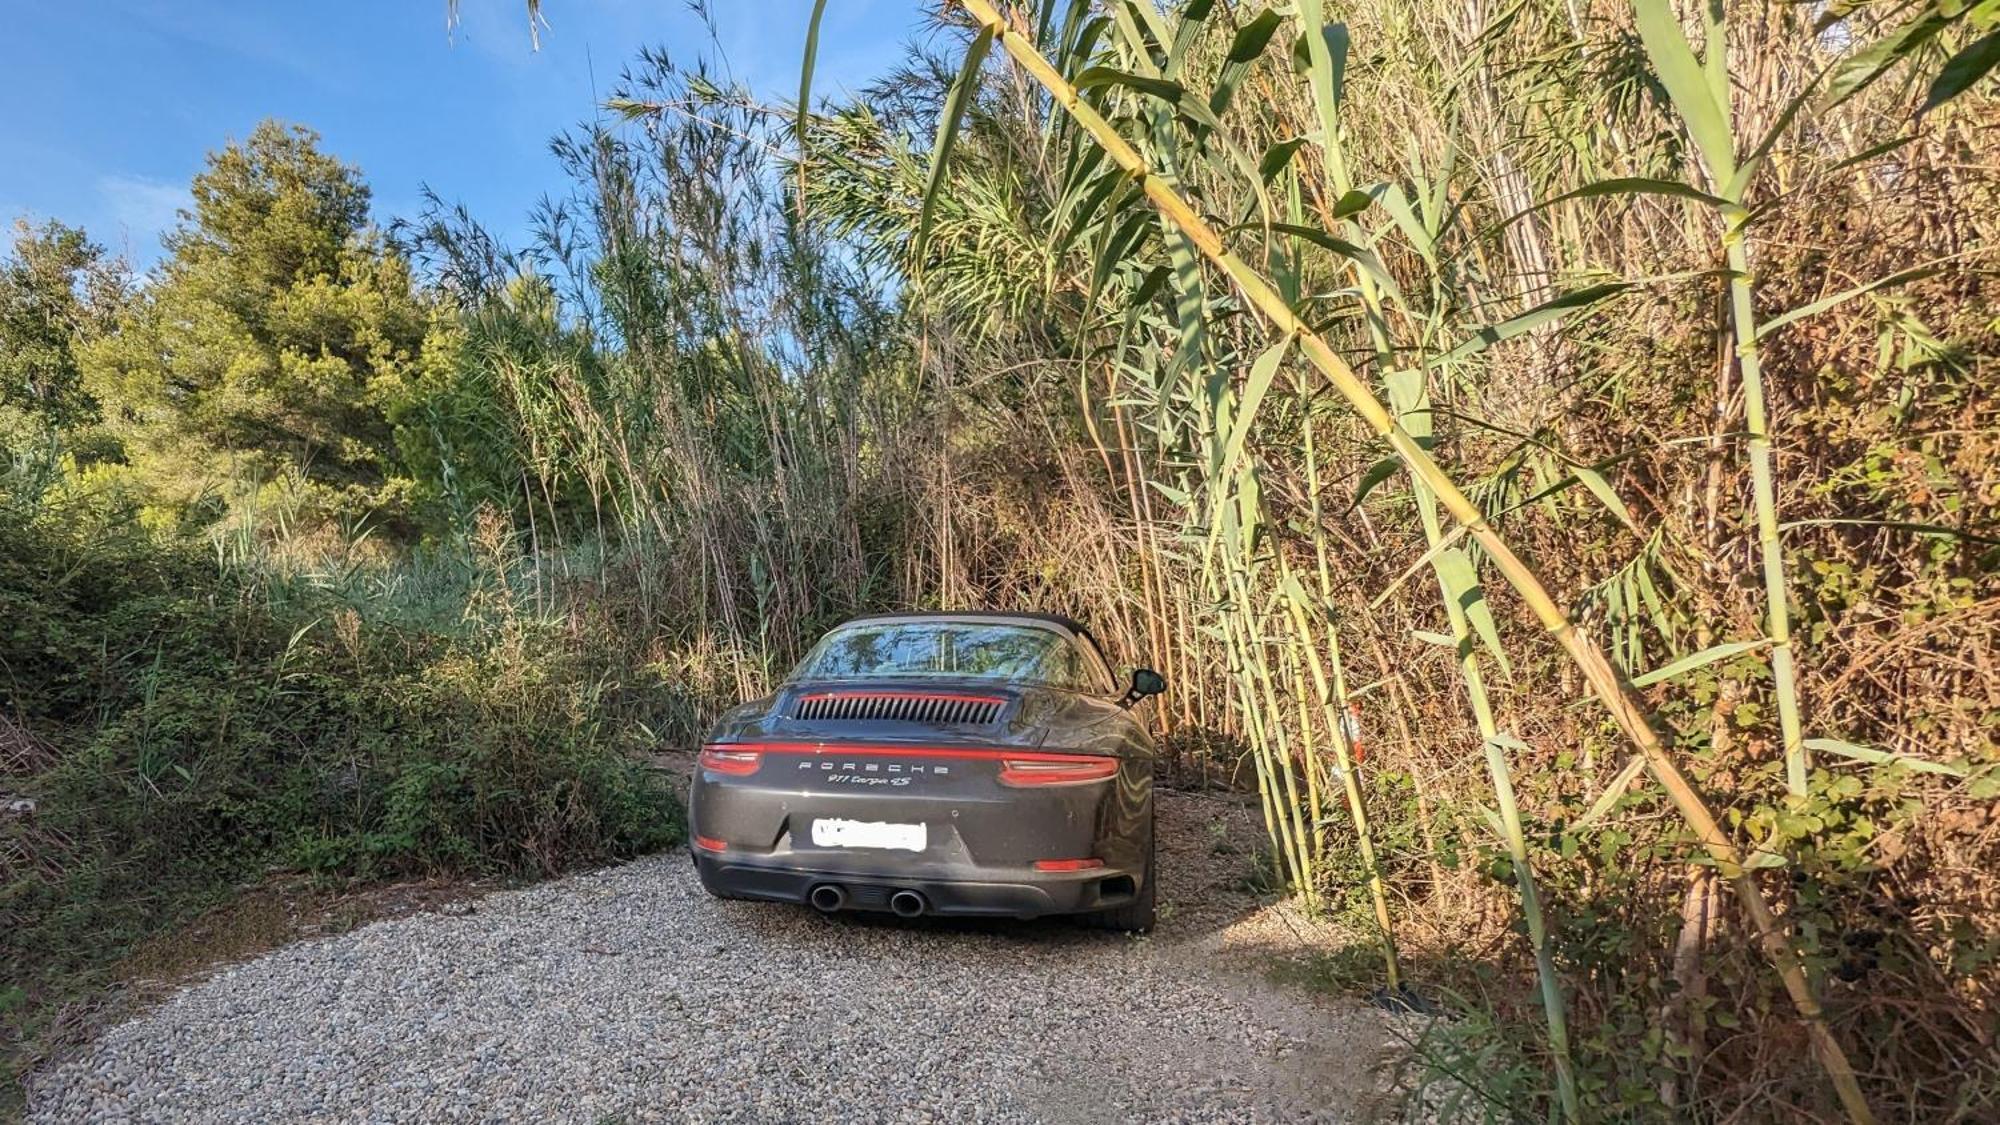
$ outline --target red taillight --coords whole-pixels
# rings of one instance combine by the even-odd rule
[[[694,835],[693,840],[696,847],[706,850],[719,852],[727,850],[726,842],[716,838]]]
[[[1048,872],[1069,872],[1104,867],[1104,860],[1096,858],[1081,858],[1079,859],[1055,859],[1035,861],[1033,866],[1036,870]]]
[[[724,774],[741,776],[755,773],[761,763],[761,753],[753,750],[739,750],[722,747],[710,747],[702,750],[698,758],[701,768]]]
[[[1003,758],[998,779],[1002,784],[1012,786],[1043,786],[1076,784],[1098,781],[1112,777],[1118,770],[1118,760],[1113,758],[1041,754],[1032,757]]]

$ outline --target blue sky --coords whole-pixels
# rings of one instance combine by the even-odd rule
[[[562,184],[546,143],[552,134],[592,115],[594,88],[601,97],[642,45],[659,45],[684,64],[715,50],[704,27],[681,0],[545,0],[540,52],[531,51],[522,0],[463,0],[459,28],[447,34],[443,0],[6,0],[11,72],[0,83],[0,228],[22,215],[83,225],[95,240],[144,267],[159,257],[158,236],[169,227],[205,154],[271,116],[317,128],[328,151],[361,168],[373,188],[378,221],[415,212],[425,183],[504,234],[521,231],[534,200]],[[829,0],[814,87],[823,93],[860,85],[897,64],[910,40],[927,35],[924,0]],[[768,101],[794,98],[810,0],[712,0],[721,52],[733,74]]]

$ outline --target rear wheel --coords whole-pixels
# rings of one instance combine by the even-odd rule
[[[1141,874],[1141,885],[1138,893],[1131,902],[1118,907],[1082,915],[1082,922],[1094,928],[1134,933],[1147,933],[1154,927],[1156,920],[1156,873],[1155,820],[1149,814],[1147,851]]]

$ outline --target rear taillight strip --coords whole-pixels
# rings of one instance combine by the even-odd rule
[[[1050,760],[1018,757],[1010,755],[1003,758],[998,780],[1004,785],[1019,787],[1057,786],[1081,784],[1105,780],[1116,774],[1118,767],[1117,759],[1090,757],[1073,757],[1067,760]]]
[[[709,744],[703,750],[704,765],[710,753],[753,754],[757,753],[859,756],[896,756],[1038,763],[1064,763],[1082,766],[1103,766],[1114,773],[1119,759],[1096,755],[974,747],[932,746],[903,746],[891,744],[816,743],[808,742],[730,742]]]
[[[698,756],[698,763],[703,769],[724,774],[742,776],[755,773],[761,764],[761,753],[755,748],[743,746],[710,746],[704,748]]]

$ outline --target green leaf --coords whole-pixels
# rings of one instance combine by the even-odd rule
[[[1600,819],[1609,812],[1631,784],[1645,770],[1645,759],[1640,755],[1634,754],[1607,785],[1605,789],[1582,817],[1568,827],[1571,832],[1579,831]]]
[[[1222,115],[1231,103],[1237,88],[1246,76],[1255,60],[1262,55],[1272,35],[1282,23],[1282,18],[1275,9],[1266,8],[1236,32],[1209,99],[1209,107],[1216,116]]]
[[[1224,449],[1218,479],[1226,481],[1232,477],[1240,460],[1256,415],[1292,342],[1289,335],[1264,351],[1254,363],[1237,405]]]
[[[1714,183],[1726,183],[1734,177],[1736,161],[1727,105],[1728,89],[1716,90],[1685,38],[1671,0],[1633,0],[1638,34],[1659,78],[1704,159]],[[1723,43],[1711,44],[1710,51],[1724,51]]]
[[[1832,738],[1809,738],[1802,742],[1807,749],[1833,754],[1853,760],[1878,765],[1899,764],[1914,771],[1930,773],[1959,778],[1968,777],[1969,770],[1962,766],[1936,762],[1904,754],[1882,750]]]
[[[1339,143],[1339,108],[1344,96],[1344,73],[1349,37],[1344,24],[1326,23],[1323,3],[1319,0],[1299,0],[1298,13],[1304,28],[1303,39],[1308,60],[1309,82],[1323,133],[1322,143],[1330,149]]]
[[[1433,564],[1449,597],[1456,602],[1473,628],[1503,671],[1511,675],[1511,668],[1501,643],[1494,618],[1486,601],[1470,556],[1461,548],[1453,547],[1439,553]]]
[[[1411,635],[1415,638],[1426,643],[1449,649],[1457,650],[1458,642],[1450,636],[1430,631],[1420,630],[1412,630]]]
[[[1232,232],[1248,229],[1260,229],[1299,238],[1348,259],[1374,279],[1385,291],[1393,294],[1397,292],[1393,278],[1373,251],[1336,237],[1314,227],[1300,224],[1274,222],[1269,224],[1247,223],[1230,228]]]
[[[1747,641],[1730,642],[1713,646],[1636,677],[1631,682],[1633,687],[1643,687],[1670,679],[1693,670],[1739,654],[1761,648],[1769,643],[1763,639]]]
[[[1937,265],[1925,265],[1898,272],[1793,309],[1765,321],[1759,325],[1755,335],[1760,340],[1777,329],[1798,320],[1816,315],[1855,297],[1892,285],[1923,278],[1939,272]]]
[[[932,151],[932,162],[923,198],[918,227],[910,251],[913,268],[921,268],[922,254],[934,217],[935,206],[939,191],[945,179],[950,154],[965,107],[979,83],[980,69],[994,37],[990,26],[982,26],[969,45],[961,71],[949,91],[940,117],[938,137]]]
[[[1965,91],[2000,64],[2000,31],[1995,31],[1972,43],[1951,58],[1933,81],[1919,113],[1925,113]]]
[[[1638,195],[1655,194],[1679,196],[1717,207],[1725,206],[1730,202],[1719,196],[1702,191],[1684,182],[1666,179],[1643,177],[1620,177],[1595,182],[1554,197],[1521,214],[1525,214],[1571,200],[1617,195]]]
[[[1247,64],[1261,56],[1273,34],[1282,24],[1282,17],[1276,9],[1266,8],[1249,22],[1237,30],[1226,56],[1229,63]]]
[[[1953,21],[1933,7],[1917,18],[1851,55],[1836,67],[1820,108],[1823,112],[1843,102],[1871,84],[1897,62],[1932,39]]]
[[[1472,336],[1441,356],[1429,362],[1433,365],[1447,363],[1466,358],[1500,342],[1522,334],[1633,287],[1630,282],[1609,282],[1566,293],[1501,322],[1481,327]]]
[[[809,19],[802,63],[797,108],[796,134],[802,161],[805,153],[810,109],[811,88],[815,69],[821,23],[827,0],[815,0]]]
[[[1357,189],[1350,189],[1335,202],[1332,216],[1336,219],[1345,219],[1365,211],[1374,201],[1374,197],[1367,192]]]
[[[1302,137],[1295,137],[1275,143],[1266,150],[1258,165],[1258,172],[1263,181],[1267,183],[1279,174],[1289,163],[1299,148],[1306,140]]]
[[[1178,106],[1186,94],[1185,88],[1179,83],[1167,79],[1138,75],[1112,67],[1100,65],[1088,68],[1076,77],[1073,84],[1080,91],[1112,86],[1122,87],[1151,96]]]
[[[1368,493],[1395,474],[1401,468],[1401,463],[1396,457],[1389,457],[1377,461],[1366,470],[1357,484],[1350,507],[1359,505]]]
[[[1603,475],[1594,468],[1577,465],[1572,467],[1572,472],[1612,515],[1631,531],[1638,533],[1639,529],[1628,508]]]

